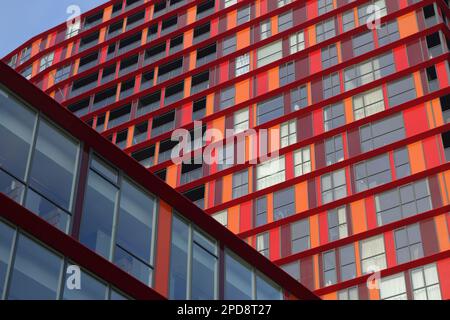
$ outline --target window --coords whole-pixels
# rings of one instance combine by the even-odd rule
[[[431,264],[412,270],[411,274],[412,285],[414,300],[442,300],[440,289],[439,279],[437,269],[435,264]]]
[[[405,136],[405,130],[403,121],[403,117],[401,113],[400,113],[393,116],[371,123],[360,128],[360,132],[361,146],[362,152],[366,152],[392,143],[399,140],[403,139]]]
[[[79,270],[81,271],[80,278],[81,288],[78,290],[66,290],[67,286],[63,286],[63,300],[105,300],[107,292],[107,286],[103,283],[87,273],[83,270]],[[63,278],[65,278],[63,283],[67,283],[70,274],[65,273]],[[73,265],[73,262],[68,264]]]
[[[348,236],[347,215],[345,206],[328,211],[328,231],[329,241],[333,241],[338,240],[344,238]]]
[[[155,147],[151,145],[151,147],[140,150],[131,154],[132,157],[142,165],[147,168],[153,166],[154,164]]]
[[[220,95],[220,109],[222,109],[222,110],[232,106],[235,104],[235,87],[234,85],[225,89],[221,90]]]
[[[292,11],[288,11],[288,12],[281,14],[278,17],[278,32],[281,32],[286,30],[292,27],[293,25],[293,15]]]
[[[336,283],[337,281],[336,266],[336,259],[335,252],[336,251],[332,250],[322,254],[323,272],[324,281],[324,286],[328,286]]]
[[[338,294],[338,299],[341,300],[359,300],[359,298],[358,287],[352,287],[350,288],[344,289],[339,291]]]
[[[282,48],[282,41],[277,41],[265,46],[265,47],[258,49],[257,54],[257,66],[258,68],[271,63],[282,58],[283,57]]]
[[[330,75],[324,76],[322,81],[323,85],[323,99],[327,99],[337,95],[341,93],[340,84],[340,80],[338,72]]]
[[[280,191],[275,192],[273,195],[273,209],[274,221],[279,220],[295,214],[295,195],[294,186]]]
[[[43,71],[52,65],[54,57],[54,52],[53,52],[46,55],[42,58],[41,57],[40,63],[40,67],[39,72],[41,72]]]
[[[427,78],[428,88],[430,92],[431,92],[435,91],[439,89],[439,84],[438,80],[437,73],[435,66],[433,64],[433,66],[426,68],[426,72]]]
[[[326,140],[325,141],[325,154],[326,164],[327,166],[344,160],[344,156],[343,145],[342,135],[338,135],[333,137]]]
[[[325,204],[342,198],[347,196],[346,185],[345,169],[341,169],[341,170],[333,172],[334,173],[327,174],[321,177],[322,203]]]
[[[265,196],[260,198],[256,199],[255,210],[255,227],[257,227],[263,225],[267,223],[267,197]]]
[[[432,208],[431,198],[427,180],[422,180],[414,183],[402,186],[375,196],[375,202],[377,215],[378,225],[383,225],[424,212],[431,210]]]
[[[236,35],[234,35],[224,39],[222,45],[223,46],[222,51],[222,56],[224,56],[232,53],[236,51]]]
[[[294,171],[295,177],[297,177],[308,173],[311,172],[311,163],[310,148],[306,147],[299,150],[295,151],[294,156]]]
[[[397,21],[395,19],[394,21],[382,24],[378,30],[378,42],[380,46],[383,46],[396,41],[396,40],[400,39],[400,35],[398,29]]]
[[[68,23],[67,26],[65,37],[66,40],[75,36],[79,33],[81,28],[80,21],[74,20],[72,20],[72,22],[75,21],[75,23]]]
[[[358,65],[348,68],[344,70],[344,85],[346,91],[351,90],[386,76],[395,72],[395,66],[392,51],[386,54],[368,61],[366,61]]]
[[[329,46],[322,49],[321,53],[322,65],[322,69],[326,69],[338,64],[338,59],[336,45],[334,44]]]
[[[274,119],[281,117],[284,113],[284,100],[282,95],[276,97],[266,101],[257,104],[257,126],[268,122]]]
[[[354,28],[355,27],[354,14],[353,10],[351,10],[344,13],[343,12],[342,19],[343,27],[343,31],[346,32]]]
[[[376,18],[380,18],[387,15],[387,10],[385,2],[385,0],[373,0],[368,3],[358,7],[358,11],[359,25],[364,25]],[[374,10],[370,8],[373,6],[375,5]]]
[[[251,15],[251,6],[249,5],[242,7],[237,10],[237,25],[240,25],[246,22],[250,21]]]
[[[257,165],[256,170],[257,181],[256,182],[256,189],[259,190],[266,188],[284,181],[285,179],[285,160],[284,156],[277,158]]]
[[[296,125],[297,125],[296,120],[292,120],[281,124],[280,143],[280,147],[283,148],[288,146],[297,142],[297,138]]]
[[[12,266],[7,297],[8,300],[56,300],[62,267],[62,258],[25,236],[20,234],[17,241],[14,263]]]
[[[27,47],[22,50],[20,56],[20,64],[22,64],[28,60],[31,56],[31,46],[29,47]]]
[[[277,7],[279,8],[287,4],[291,3],[291,0],[277,0]]]
[[[410,172],[409,157],[407,148],[402,148],[394,151],[394,162],[395,166],[396,178],[399,179],[410,175]]]
[[[388,93],[389,105],[392,107],[397,106],[406,102],[414,99],[417,97],[414,83],[413,79],[411,75],[393,82],[388,83],[387,89]]]
[[[250,58],[248,53],[246,54],[245,54],[236,58],[236,67],[235,76],[237,77],[250,71]]]
[[[152,236],[154,228],[156,207],[155,198],[149,195],[126,179],[124,179],[121,186],[120,206],[118,216],[117,229],[115,237],[116,243],[114,261],[115,264],[147,285],[151,285],[152,273]]]
[[[401,264],[424,257],[423,251],[421,235],[420,229],[418,224],[414,224],[394,231],[396,252],[397,264]]]
[[[249,113],[248,108],[245,108],[234,113],[234,133],[237,134],[241,132],[243,132],[249,129]]]
[[[263,40],[271,36],[271,21],[269,20],[262,22],[260,26],[260,34],[261,40]]]
[[[241,172],[233,174],[232,183],[232,193],[233,199],[235,199],[243,196],[247,194],[248,194],[248,171],[246,170]]]
[[[222,211],[212,215],[213,218],[225,227],[229,226],[228,225],[228,214],[226,210],[225,210],[223,211]]]
[[[354,56],[358,56],[373,50],[374,48],[374,43],[373,34],[371,30],[353,37],[352,40],[353,52]]]
[[[237,0],[224,0],[224,8],[230,7],[231,6],[237,3]]]
[[[356,277],[356,266],[355,257],[354,244],[352,244],[339,248],[340,273],[340,281],[344,281],[352,279]]]
[[[380,282],[380,300],[407,300],[406,286],[405,284],[404,273],[399,273],[401,274],[394,275],[386,278],[382,278]]]
[[[318,14],[321,15],[333,10],[333,0],[318,0]]]
[[[66,210],[70,210],[72,201],[72,196],[75,180],[79,143],[66,135],[45,120],[41,119],[37,135],[36,145],[30,173],[29,182],[31,188],[59,206]]]
[[[217,250],[217,243],[208,236],[200,232],[176,215],[175,214],[172,223],[172,238],[170,258],[169,285],[169,298],[176,300],[182,299],[203,300],[211,300],[216,298],[217,294],[217,286],[216,282],[218,261]]]
[[[6,281],[7,273],[9,268],[10,258],[12,247],[13,242],[15,235],[15,230],[7,225],[0,221],[0,294],[4,295],[3,294],[4,289],[6,285]]]
[[[223,170],[232,166],[235,162],[235,153],[234,144],[229,143],[221,147],[216,148],[217,158],[217,169],[218,171]]]
[[[337,128],[345,124],[345,119],[344,108],[343,103],[338,103],[324,108],[324,130],[327,131]]]
[[[361,192],[392,181],[392,178],[390,166],[389,155],[385,154],[380,156],[364,161],[355,165],[354,168],[355,180],[355,184],[356,192]]]
[[[336,36],[335,23],[335,19],[333,18],[326,21],[317,24],[316,27],[316,42],[319,43],[321,42],[329,39]]]
[[[195,300],[211,300],[217,298],[217,283],[218,261],[217,242],[208,236],[194,229],[193,232],[192,255],[191,280],[191,290],[190,299]]]
[[[36,124],[37,114],[33,111],[5,92],[0,89],[0,150],[8,150],[8,152],[1,152],[0,157],[1,168],[7,171],[13,175],[21,179],[25,179],[25,173],[31,149],[34,129]]]
[[[22,72],[21,75],[28,80],[30,80],[32,76],[32,66],[28,66],[30,67],[26,67]]]
[[[92,169],[90,170],[85,197],[84,210],[82,217],[80,232],[80,242],[107,259],[109,258],[111,249],[111,242],[113,230],[113,223],[116,204],[116,200],[118,193],[118,187],[109,178],[116,179],[117,174],[113,169],[106,166],[94,159],[91,165]],[[107,174],[102,174],[104,172]]]
[[[385,109],[384,103],[383,92],[381,88],[378,88],[371,91],[358,95],[353,98],[353,105],[354,115],[355,121],[369,116],[382,111]]]
[[[300,265],[299,261],[297,261],[287,264],[281,266],[281,270],[282,269],[297,281],[300,281]]]
[[[170,263],[169,286],[169,295],[171,299],[187,299],[187,294],[188,269],[187,267],[188,255],[189,227],[187,223],[186,223],[175,214],[172,221],[172,232],[170,254]]]
[[[244,300],[248,300],[252,299],[253,294],[252,293],[253,289],[252,280],[252,270],[250,266],[249,266],[233,255],[227,253],[225,256],[225,294],[224,298],[228,300],[233,299]]]
[[[293,254],[304,251],[310,248],[310,229],[309,218],[304,219],[291,224],[291,254]]]
[[[288,63],[281,65],[280,64],[279,70],[280,86],[283,86],[294,81],[295,81],[295,63],[293,62],[288,62]]]
[[[386,268],[386,260],[384,244],[384,239],[382,235],[374,237],[361,241],[361,255],[362,273],[365,274],[384,269]]]
[[[291,90],[291,111],[296,111],[300,109],[304,108],[308,106],[308,99],[307,90],[306,86],[302,86]]]
[[[268,232],[263,234],[257,235],[256,240],[256,249],[259,253],[268,258],[269,258],[269,234]]]
[[[291,55],[295,53],[305,49],[305,43],[304,32],[302,31],[290,36],[290,53]]]
[[[58,83],[64,80],[68,79],[68,78],[70,75],[71,69],[71,65],[68,65],[58,69],[55,76],[55,83]]]

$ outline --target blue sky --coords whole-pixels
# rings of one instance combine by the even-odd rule
[[[107,0],[21,0],[7,1],[3,0],[1,4],[0,15],[0,58],[4,56],[34,36],[63,22],[70,16],[66,12],[69,5],[79,5],[83,13],[103,3],[107,2]]]

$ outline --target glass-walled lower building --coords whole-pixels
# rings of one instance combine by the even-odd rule
[[[137,299],[144,297],[182,299],[314,299],[316,296],[189,201],[64,109],[5,66],[0,64],[0,70],[11,74],[13,80],[0,86],[0,194],[0,298],[5,299]],[[101,271],[93,261],[104,265],[108,270]],[[49,234],[54,234],[60,241],[54,241]],[[78,254],[76,249],[84,251],[84,255]],[[17,211],[17,215],[11,215],[11,210]]]

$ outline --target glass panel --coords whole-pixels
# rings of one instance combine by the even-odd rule
[[[85,199],[85,203],[80,232],[80,242],[90,248],[104,257],[108,259],[110,254],[111,238],[115,205],[118,189],[102,178],[97,174],[91,171],[89,176],[87,189]]]
[[[6,195],[6,196],[19,203],[21,203],[24,191],[25,188],[23,184],[18,181],[5,172],[0,169],[0,192]]]
[[[57,293],[59,281],[59,277],[62,265],[62,259],[56,255],[25,236],[20,235],[18,239],[17,250],[9,286],[8,299],[13,300],[53,300],[57,298]]]
[[[225,299],[230,300],[248,300],[252,299],[252,270],[247,266],[243,264],[231,255],[226,253],[225,266]]]
[[[39,126],[38,135],[29,183],[34,189],[59,205],[63,208],[68,210],[71,202],[71,198],[76,166],[78,149],[78,143],[62,134],[59,130],[45,120],[41,120]]]
[[[172,231],[171,257],[170,260],[170,298],[176,300],[187,299],[187,272],[188,250],[189,226],[176,216],[173,216]]]
[[[70,217],[66,212],[35,192],[31,189],[28,189],[26,202],[25,203],[25,207],[39,216],[53,226],[59,229],[64,232],[67,232],[69,223]]]
[[[106,285],[99,281],[82,270],[81,271],[81,276],[80,280],[81,288],[79,289],[72,289],[72,290],[67,287],[67,278],[68,274],[66,274],[64,284],[65,284],[63,296],[63,300],[105,300],[106,296]]]
[[[2,295],[4,288],[6,277],[7,270],[9,265],[10,257],[10,253],[14,235],[15,230],[0,221],[0,300]]]
[[[130,252],[147,263],[150,263],[151,253],[152,248],[151,244],[153,229],[154,212],[155,204],[155,199],[138,188],[128,181],[124,180],[121,189],[120,209],[116,243],[124,249]]]
[[[0,154],[0,166],[19,178],[24,178],[27,163],[29,155],[30,147],[31,142],[36,120],[36,113],[20,104],[6,93],[0,89],[0,150],[9,150]]]
[[[192,260],[192,286],[191,299],[206,300],[211,300],[215,298],[216,288],[216,281],[217,259],[211,252],[207,251],[209,246],[213,246],[214,253],[215,249],[215,245],[203,237],[202,237],[204,241],[207,241],[207,246],[202,245],[203,241],[201,242],[197,243],[195,235],[194,236],[193,253]]]
[[[153,272],[152,268],[148,264],[144,263],[118,246],[117,246],[115,251],[114,262],[116,265],[142,282],[150,286],[152,280]]]
[[[280,288],[264,277],[258,274],[256,276],[256,299],[259,300],[281,300],[282,298],[282,294]]]

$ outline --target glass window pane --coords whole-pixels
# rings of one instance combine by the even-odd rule
[[[154,212],[155,204],[155,199],[125,179],[121,187],[120,211],[118,224],[116,244],[141,259],[146,263],[150,263],[151,253],[152,248],[151,244],[153,229]]]
[[[153,274],[153,271],[149,265],[144,263],[129,253],[118,246],[117,246],[115,250],[114,257],[114,264],[115,264],[122,269],[145,284],[150,285]]]
[[[248,300],[252,299],[252,271],[249,267],[245,265],[229,254],[226,254],[225,265],[226,272],[225,275],[225,299],[230,300]]]
[[[63,208],[68,210],[71,202],[71,198],[78,152],[78,143],[64,135],[57,129],[46,121],[41,119],[39,126],[38,134],[29,183],[34,189],[59,205]]]
[[[187,298],[187,278],[188,280],[187,272],[188,250],[189,227],[186,223],[176,216],[174,214],[172,225],[172,242],[171,247],[170,270],[170,298],[178,300]]]
[[[57,293],[59,281],[59,277],[62,265],[62,259],[55,254],[23,235],[19,235],[16,254],[9,287],[8,299],[13,300],[53,300],[57,298]]]
[[[0,169],[0,192],[6,195],[6,196],[19,203],[21,203],[25,187],[24,186],[24,185],[10,175]]]
[[[211,300],[215,298],[216,292],[216,282],[217,258],[209,252],[195,242],[194,242],[193,246],[192,261],[192,284],[191,299],[200,300]]]
[[[85,201],[80,232],[80,242],[84,244],[107,259],[109,258],[110,252],[112,229],[117,192],[117,188],[91,170],[88,180],[88,184],[85,197]]]
[[[0,89],[0,150],[9,150],[0,154],[0,167],[5,169],[12,174],[19,178],[24,179],[26,167],[29,156],[30,147],[36,120],[36,113],[25,107],[6,93]]]
[[[67,286],[67,278],[70,277],[70,273],[65,275],[64,287],[63,298],[65,300],[105,300],[106,296],[106,285],[99,281],[82,270],[81,271],[81,276],[80,280],[81,288],[79,289],[69,289]]]
[[[269,280],[264,277],[261,275],[257,274],[256,277],[256,299],[259,300],[281,300],[282,298],[282,293],[279,287],[278,287]]]
[[[28,189],[26,202],[25,203],[25,207],[31,211],[35,213],[46,221],[50,224],[64,232],[67,232],[69,223],[70,217],[66,212],[55,205],[31,189]]]
[[[15,230],[0,221],[0,299],[4,289],[6,277],[7,270],[9,265],[11,248]]]

